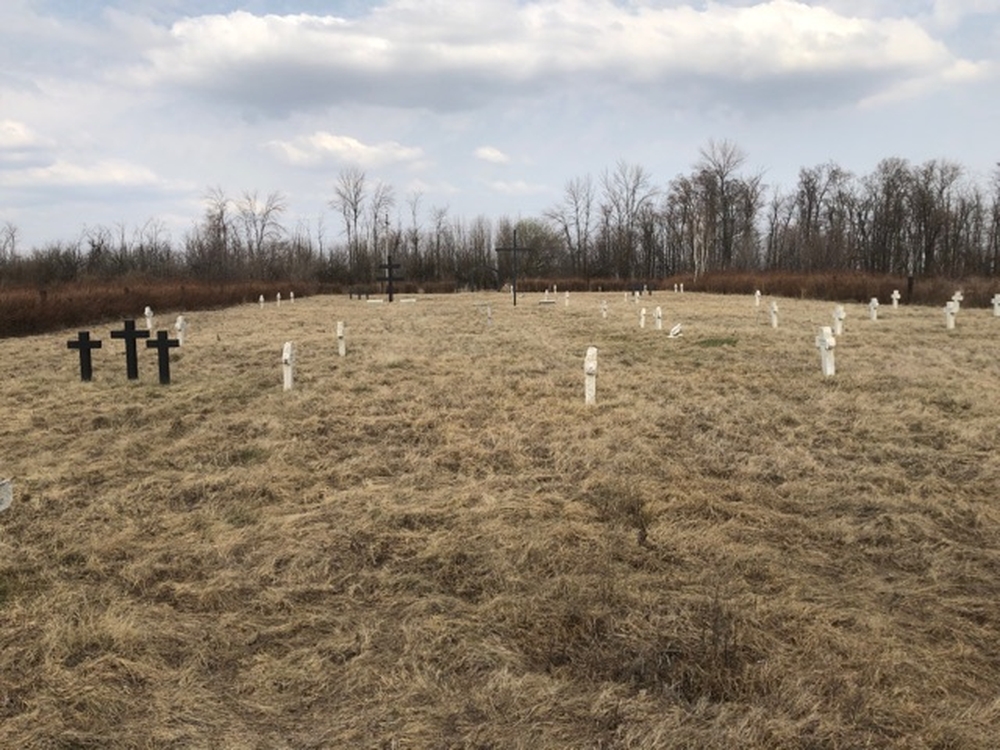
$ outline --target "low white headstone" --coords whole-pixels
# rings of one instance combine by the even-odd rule
[[[900,299],[901,295],[898,289],[894,289],[891,295],[893,309],[898,309]]]
[[[585,357],[584,367],[585,379],[585,404],[589,405],[596,404],[596,386],[598,349],[591,345],[587,350]]]
[[[549,290],[550,289],[546,288],[543,299],[544,302],[548,302],[550,301],[549,296]]]
[[[946,329],[951,330],[955,329],[955,320],[958,309],[958,303],[953,300],[947,302],[944,309]]]
[[[259,297],[259,303],[260,309],[263,309],[265,305],[265,298],[263,294],[262,293]]]
[[[5,479],[0,479],[0,511],[3,511],[7,509],[11,506],[13,498],[13,481]]]
[[[649,295],[649,292],[648,285],[644,284],[643,287],[643,295]]]
[[[638,290],[634,290],[632,296],[633,302],[634,304],[638,304],[640,296],[640,294]]]
[[[655,325],[656,330],[662,330],[663,326],[663,319],[662,308],[659,306],[657,306],[654,311]]]
[[[640,312],[639,325],[640,329],[644,329],[645,325],[646,317],[646,307],[642,307]]]
[[[778,328],[778,306],[776,301],[772,301],[770,308],[770,319],[772,328]]]
[[[684,284],[682,283],[680,283],[679,288],[680,293],[683,293],[684,291]]]
[[[280,293],[279,291],[276,295],[276,303],[277,307],[280,307],[282,298]]]
[[[146,306],[144,311],[144,315],[148,331],[153,331],[155,323],[154,319],[154,315],[152,310],[150,306]]]
[[[183,315],[179,315],[175,322],[174,327],[177,337],[178,343],[181,347],[184,345],[186,332],[188,327],[188,324]]]
[[[993,307],[993,317],[1000,317],[1000,293],[995,294],[991,300]]]
[[[557,293],[558,289],[557,288],[557,284],[553,284],[553,293]]]
[[[674,292],[677,293],[678,291],[678,284],[675,283],[674,286]]]
[[[289,294],[289,300],[291,304],[293,304],[295,300],[295,295],[293,290]]]
[[[833,319],[834,323],[833,328],[833,334],[836,336],[842,335],[843,331],[843,322],[846,316],[846,313],[843,305],[836,305],[833,312]]]
[[[821,358],[821,367],[824,376],[833,376],[835,372],[834,349],[836,342],[831,327],[825,326],[820,328],[820,332],[815,341],[815,345],[819,349]]]
[[[877,298],[873,297],[870,301],[868,305],[870,320],[876,321],[878,317],[878,313],[879,303]]]
[[[283,377],[283,390],[288,391],[293,389],[294,373],[295,355],[293,342],[289,341],[284,344],[282,355]]]
[[[755,293],[755,307],[759,308],[761,300],[761,295],[762,297],[760,290],[756,290]]]
[[[338,343],[338,353],[340,357],[344,357],[346,354],[345,325],[343,321],[338,321],[337,324],[336,332]]]
[[[564,292],[564,304],[567,308],[569,305],[569,291]]]

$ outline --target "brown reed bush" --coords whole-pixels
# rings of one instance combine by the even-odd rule
[[[188,342],[172,354],[173,383],[157,385],[155,356],[142,350],[139,381],[127,382],[117,341],[94,352],[94,381],[79,383],[76,354],[65,349],[72,330],[0,341],[0,476],[15,480],[14,504],[0,515],[0,747],[51,748],[775,748],[993,748],[1000,731],[996,645],[1000,631],[1000,515],[996,500],[1000,367],[986,346],[1000,322],[984,310],[964,309],[950,332],[937,306],[885,306],[877,322],[852,302],[836,351],[838,374],[823,379],[812,338],[830,318],[830,303],[783,298],[780,328],[772,329],[750,295],[653,294],[652,296],[684,336],[638,327],[638,306],[616,294],[571,294],[570,305],[541,306],[530,292],[513,308],[505,294],[453,294],[388,305],[323,295],[261,310],[253,303],[189,314]],[[583,405],[582,358],[588,344],[599,347],[598,404]],[[287,339],[298,347],[296,387],[282,392],[279,356]],[[347,321],[347,357],[337,356],[336,321]]]

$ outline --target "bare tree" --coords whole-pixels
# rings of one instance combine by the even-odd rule
[[[702,177],[716,198],[713,214],[706,217],[708,225],[706,229],[717,249],[717,256],[720,267],[727,270],[731,265],[734,251],[735,219],[733,212],[733,182],[739,169],[746,161],[746,154],[738,145],[726,139],[720,142],[710,139],[707,145],[699,150],[701,159],[696,168],[702,173]]]
[[[359,240],[358,229],[364,205],[366,176],[363,171],[355,167],[347,167],[340,172],[334,191],[334,197],[330,202],[330,206],[341,214],[344,222],[347,239],[349,268],[353,271],[355,265],[357,246]]]
[[[607,220],[606,226],[611,235],[605,239],[611,244],[616,274],[621,278],[630,278],[636,270],[636,253],[638,242],[638,219],[645,206],[654,200],[657,192],[648,173],[642,166],[619,161],[614,170],[605,172],[602,177],[603,197]]]
[[[584,177],[573,178],[566,183],[562,202],[544,213],[545,217],[554,224],[563,237],[570,257],[570,268],[572,273],[581,273],[587,278],[592,228],[592,215],[595,194],[593,180],[589,174]]]
[[[16,255],[19,238],[19,230],[17,226],[7,220],[0,229],[0,263],[7,263],[13,260]]]
[[[273,266],[278,243],[286,232],[280,222],[280,217],[285,212],[287,205],[283,194],[279,192],[272,192],[262,201],[256,191],[245,191],[237,206],[238,213],[241,224],[244,244],[251,264],[257,274],[265,275],[268,265]]]

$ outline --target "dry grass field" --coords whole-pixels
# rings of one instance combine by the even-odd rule
[[[781,299],[778,330],[749,297],[662,293],[634,305],[621,294],[572,294],[569,305],[538,306],[539,295],[450,295],[379,305],[333,296],[188,314],[188,342],[172,352],[172,384],[158,385],[155,352],[141,349],[139,382],[126,381],[122,343],[107,336],[121,321],[95,324],[94,382],[80,383],[77,353],[65,347],[76,331],[0,341],[0,476],[15,480],[15,501],[0,517],[0,748],[646,748],[994,748],[1000,737],[1000,358],[1000,321],[984,309],[962,309],[955,331],[946,331],[940,307],[884,307],[875,323],[860,304],[850,303],[833,378],[823,378],[814,339],[834,303]],[[589,344],[600,348],[597,405],[583,405],[583,356]],[[279,355],[286,339],[298,345],[296,388],[284,393]],[[653,330],[654,306],[663,305],[665,328],[682,321],[683,338]],[[347,357],[337,356],[336,321],[347,323]],[[650,311],[644,331],[637,324],[641,304]]]

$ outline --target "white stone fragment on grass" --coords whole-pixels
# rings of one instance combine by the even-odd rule
[[[13,498],[13,481],[6,479],[0,479],[0,511],[3,511],[7,509],[11,506]]]
[[[596,404],[596,385],[598,362],[597,363],[598,351],[597,347],[591,346],[587,350],[584,363],[585,383],[585,404],[589,405]]]
[[[283,390],[287,391],[292,390],[294,378],[295,354],[293,342],[289,341],[284,344],[282,355],[283,379]]]
[[[870,301],[868,305],[869,314],[870,320],[875,321],[878,319],[878,314],[879,302],[877,298],[873,297]]]
[[[833,312],[833,319],[834,323],[833,328],[833,334],[836,336],[842,335],[843,331],[843,322],[846,316],[846,312],[843,305],[836,305]]]
[[[677,323],[679,324],[674,325],[668,335],[669,338],[676,338],[682,336],[682,323]]]
[[[184,346],[186,333],[188,328],[188,324],[183,315],[179,315],[176,320],[174,325],[174,329],[176,333],[179,346]]]
[[[345,325],[343,321],[338,321],[337,324],[336,332],[338,343],[338,353],[340,357],[344,357],[346,354]]]
[[[898,309],[900,299],[901,295],[898,289],[894,289],[891,295],[892,305],[893,309]]]
[[[815,345],[820,351],[822,374],[828,377],[835,375],[835,369],[834,350],[836,343],[831,327],[827,326],[823,326],[815,340]]]

